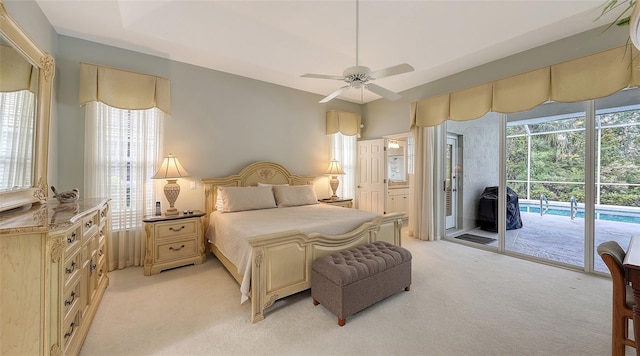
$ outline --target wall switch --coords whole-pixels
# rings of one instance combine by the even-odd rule
[[[195,181],[191,181],[190,184],[190,189],[192,190],[196,190],[196,183]]]

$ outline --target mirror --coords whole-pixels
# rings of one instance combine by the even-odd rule
[[[7,13],[4,5],[0,0],[0,75],[3,79],[0,85],[0,155],[0,212],[32,203],[44,202],[48,194],[47,173],[49,123],[50,117],[51,91],[54,69],[54,60],[50,55],[40,49],[32,40]]]
[[[397,139],[391,139],[388,141],[387,166],[387,172],[389,183],[390,185],[399,184],[407,184],[407,141],[403,138],[399,138]]]

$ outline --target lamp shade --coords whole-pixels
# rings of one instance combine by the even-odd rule
[[[175,179],[183,177],[188,177],[189,175],[179,162],[177,158],[169,154],[169,156],[164,158],[161,166],[152,178],[153,179]]]
[[[336,160],[332,160],[329,165],[329,166],[326,171],[325,174],[332,175],[341,175],[345,174],[338,161]]]

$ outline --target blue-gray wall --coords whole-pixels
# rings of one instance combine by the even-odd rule
[[[362,138],[375,138],[409,131],[409,103],[428,97],[461,89],[622,45],[626,39],[626,29],[614,28],[604,33],[599,29],[586,32],[444,78],[403,92],[403,98],[396,102],[379,100],[363,105],[336,100],[323,105],[317,103],[321,96],[263,82],[170,60],[61,35],[57,35],[34,0],[4,0],[7,10],[36,41],[56,58],[56,71],[50,145],[49,182],[63,189],[75,187],[83,189],[84,111],[78,104],[78,70],[80,61],[166,77],[171,80],[172,98],[172,117],[164,125],[164,154],[172,153],[178,157],[192,176],[191,181],[199,182],[199,178],[232,174],[248,163],[259,160],[272,160],[283,164],[298,174],[321,175],[328,161],[328,140],[325,134],[325,112],[331,108],[362,113],[365,126]],[[197,209],[202,207],[202,188],[198,183],[195,191],[184,188],[176,205],[178,209]],[[321,193],[325,182],[319,182]]]

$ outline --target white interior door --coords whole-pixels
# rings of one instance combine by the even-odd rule
[[[357,182],[357,209],[375,212],[382,214],[385,212],[385,192],[386,188],[385,171],[385,139],[374,140],[358,141],[357,145],[358,149],[357,166],[358,173]]]
[[[457,195],[458,187],[457,168],[458,164],[457,159],[458,155],[457,146],[457,137],[448,135],[447,137],[447,141],[445,153],[445,180],[444,184],[445,198],[445,229],[456,228],[457,214]]]

